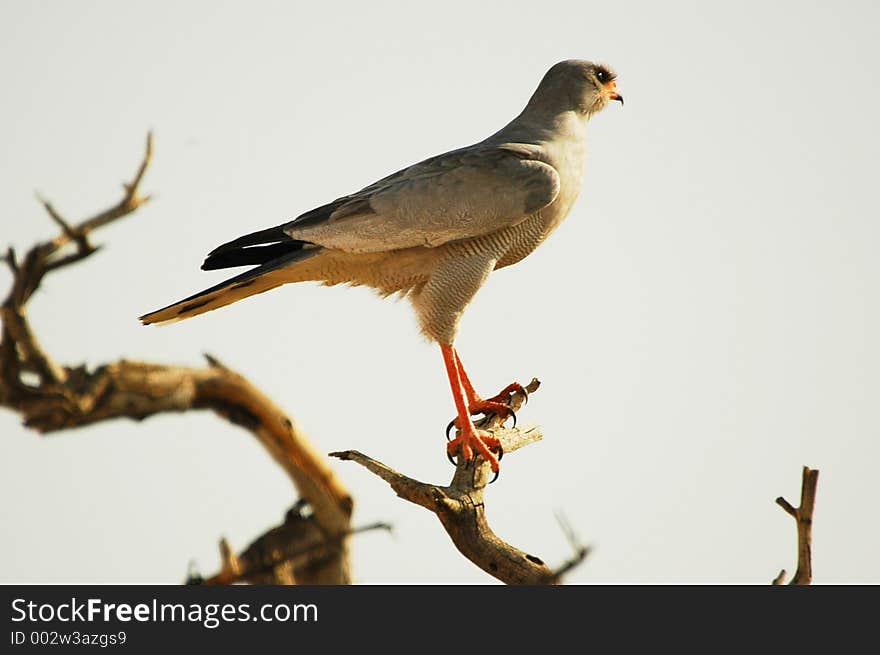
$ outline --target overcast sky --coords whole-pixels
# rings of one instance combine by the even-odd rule
[[[494,274],[466,314],[457,344],[479,389],[489,396],[514,379],[545,383],[519,416],[522,423],[540,423],[547,439],[504,459],[500,480],[487,492],[488,518],[499,536],[555,565],[572,554],[553,516],[561,511],[595,553],[567,578],[570,583],[763,583],[796,564],[795,523],[772,501],[781,494],[797,505],[802,464],[821,469],[814,532],[814,573],[816,583],[880,582],[877,469],[880,461],[877,156],[879,13],[876,2],[792,3],[466,2],[419,3],[5,2],[0,3],[0,171],[2,242],[23,250],[55,230],[33,197],[40,190],[72,221],[112,204],[138,164],[148,128],[156,131],[155,161],[143,184],[155,202],[94,237],[107,248],[86,262],[49,278],[29,307],[43,346],[62,363],[97,365],[123,357],[197,366],[207,351],[247,376],[296,418],[322,452],[356,448],[422,480],[445,484],[451,477],[443,431],[454,410],[439,351],[420,337],[408,304],[381,300],[368,290],[291,285],[164,329],[140,327],[136,317],[223,279],[198,270],[204,254],[227,239],[286,220],[422,158],[483,139],[519,112],[547,68],[563,58],[596,59],[616,67],[626,107],[612,106],[591,121],[586,178],[580,199],[560,229],[524,262]],[[206,414],[162,416],[137,424],[122,420],[40,439],[6,409],[0,412],[0,582],[181,582],[191,559],[205,575],[218,567],[217,540],[223,534],[239,550],[280,519],[296,497],[287,478],[247,433]],[[492,583],[492,579],[458,554],[432,514],[402,501],[382,482],[353,463],[333,463],[356,500],[355,524],[390,521],[396,534],[369,533],[352,540],[354,574],[359,583]]]

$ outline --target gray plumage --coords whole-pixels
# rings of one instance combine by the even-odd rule
[[[611,70],[587,61],[559,62],[548,71],[523,111],[503,129],[477,144],[432,157],[302,215],[289,223],[241,237],[213,250],[202,267],[208,269],[254,264],[261,265],[221,284],[140,318],[146,324],[174,321],[194,316],[288,283],[308,280],[371,286],[383,294],[402,293],[409,296],[424,334],[442,344],[452,344],[462,314],[491,271],[517,262],[534,250],[568,214],[580,191],[584,167],[586,123],[612,99],[621,100]]]

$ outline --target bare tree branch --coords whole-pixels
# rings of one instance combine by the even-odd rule
[[[243,582],[254,584],[311,584],[334,583],[326,578],[326,563],[334,558],[342,540],[352,535],[373,530],[391,531],[391,526],[384,523],[374,523],[328,538],[319,531],[314,521],[310,520],[307,503],[300,501],[288,511],[282,524],[272,528],[258,538],[237,556],[224,538],[220,540],[221,562],[221,571],[205,579],[191,574],[188,583],[210,585]]]
[[[284,534],[293,540],[285,546],[290,553],[306,553],[286,572],[275,566],[276,578],[263,574],[262,581],[282,582],[302,581],[340,584],[350,582],[348,543],[353,500],[324,457],[315,450],[292,419],[244,377],[209,357],[208,368],[193,368],[122,360],[91,369],[58,365],[42,348],[26,316],[26,305],[47,274],[86,258],[98,250],[88,240],[93,231],[137,210],[150,199],[138,190],[153,154],[153,135],[147,137],[145,154],[132,181],[124,184],[124,195],[117,204],[75,224],[67,220],[47,200],[39,199],[52,220],[60,227],[60,235],[32,247],[20,262],[11,247],[4,258],[13,275],[11,290],[2,306],[2,338],[0,342],[0,404],[22,415],[25,425],[42,433],[67,430],[117,418],[142,419],[160,413],[208,409],[232,423],[248,429],[288,475],[312,513],[298,516],[298,532]],[[224,566],[232,578],[240,559],[247,564],[246,552],[238,559],[228,547],[224,552]],[[75,247],[73,254],[60,255],[61,249],[72,243]]]
[[[574,553],[571,559],[570,559],[557,568],[554,573],[556,579],[559,579],[568,572],[581,564],[591,552],[591,547],[581,542],[567,518],[562,513],[557,513],[556,517],[561,529]]]
[[[586,557],[587,550],[574,563],[570,563],[555,572],[540,559],[507,543],[495,535],[487,522],[484,495],[491,471],[489,464],[482,459],[458,462],[452,481],[448,486],[440,486],[413,480],[380,462],[357,451],[332,452],[333,457],[356,462],[387,482],[399,497],[424,507],[436,515],[458,550],[466,557],[489,574],[508,584],[554,584],[559,582],[559,577]],[[481,429],[486,430],[500,440],[505,455],[542,438],[540,428],[510,429],[502,427],[503,419],[490,415],[476,425]],[[516,412],[526,399],[526,394],[514,393],[509,400],[510,407]],[[535,378],[525,389],[530,393],[536,391],[540,383]]]
[[[776,503],[795,519],[797,527],[798,543],[798,565],[794,576],[789,584],[794,585],[809,585],[812,580],[811,541],[811,532],[819,472],[820,471],[803,466],[800,507],[795,508],[781,496],[776,499]],[[786,577],[786,572],[784,568],[773,581],[774,585],[783,584]]]

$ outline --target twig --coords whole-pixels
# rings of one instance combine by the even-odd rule
[[[74,240],[79,236],[74,229],[69,224],[54,208],[48,200],[44,198],[38,193],[37,195],[37,199],[43,206],[53,221],[62,228],[62,233],[67,236],[70,240]]]
[[[579,539],[570,523],[562,513],[557,513],[556,518],[559,525],[574,553],[573,557],[564,563],[554,571],[557,582],[561,577],[581,564],[591,552],[592,548],[584,543]]]
[[[820,471],[803,466],[800,507],[795,508],[781,496],[776,499],[776,503],[795,519],[797,528],[798,542],[798,565],[794,576],[788,584],[793,585],[809,585],[812,580],[811,545],[811,532],[819,472]],[[783,584],[787,572],[783,569],[773,581],[774,585]]]

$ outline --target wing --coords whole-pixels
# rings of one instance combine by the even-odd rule
[[[521,144],[471,146],[431,158],[385,178],[353,194],[306,213],[281,228],[294,239],[350,252],[377,252],[419,246],[435,247],[445,243],[485,235],[517,223],[551,203],[559,193],[560,181],[557,171],[550,165],[538,159],[541,150],[536,146]]]

